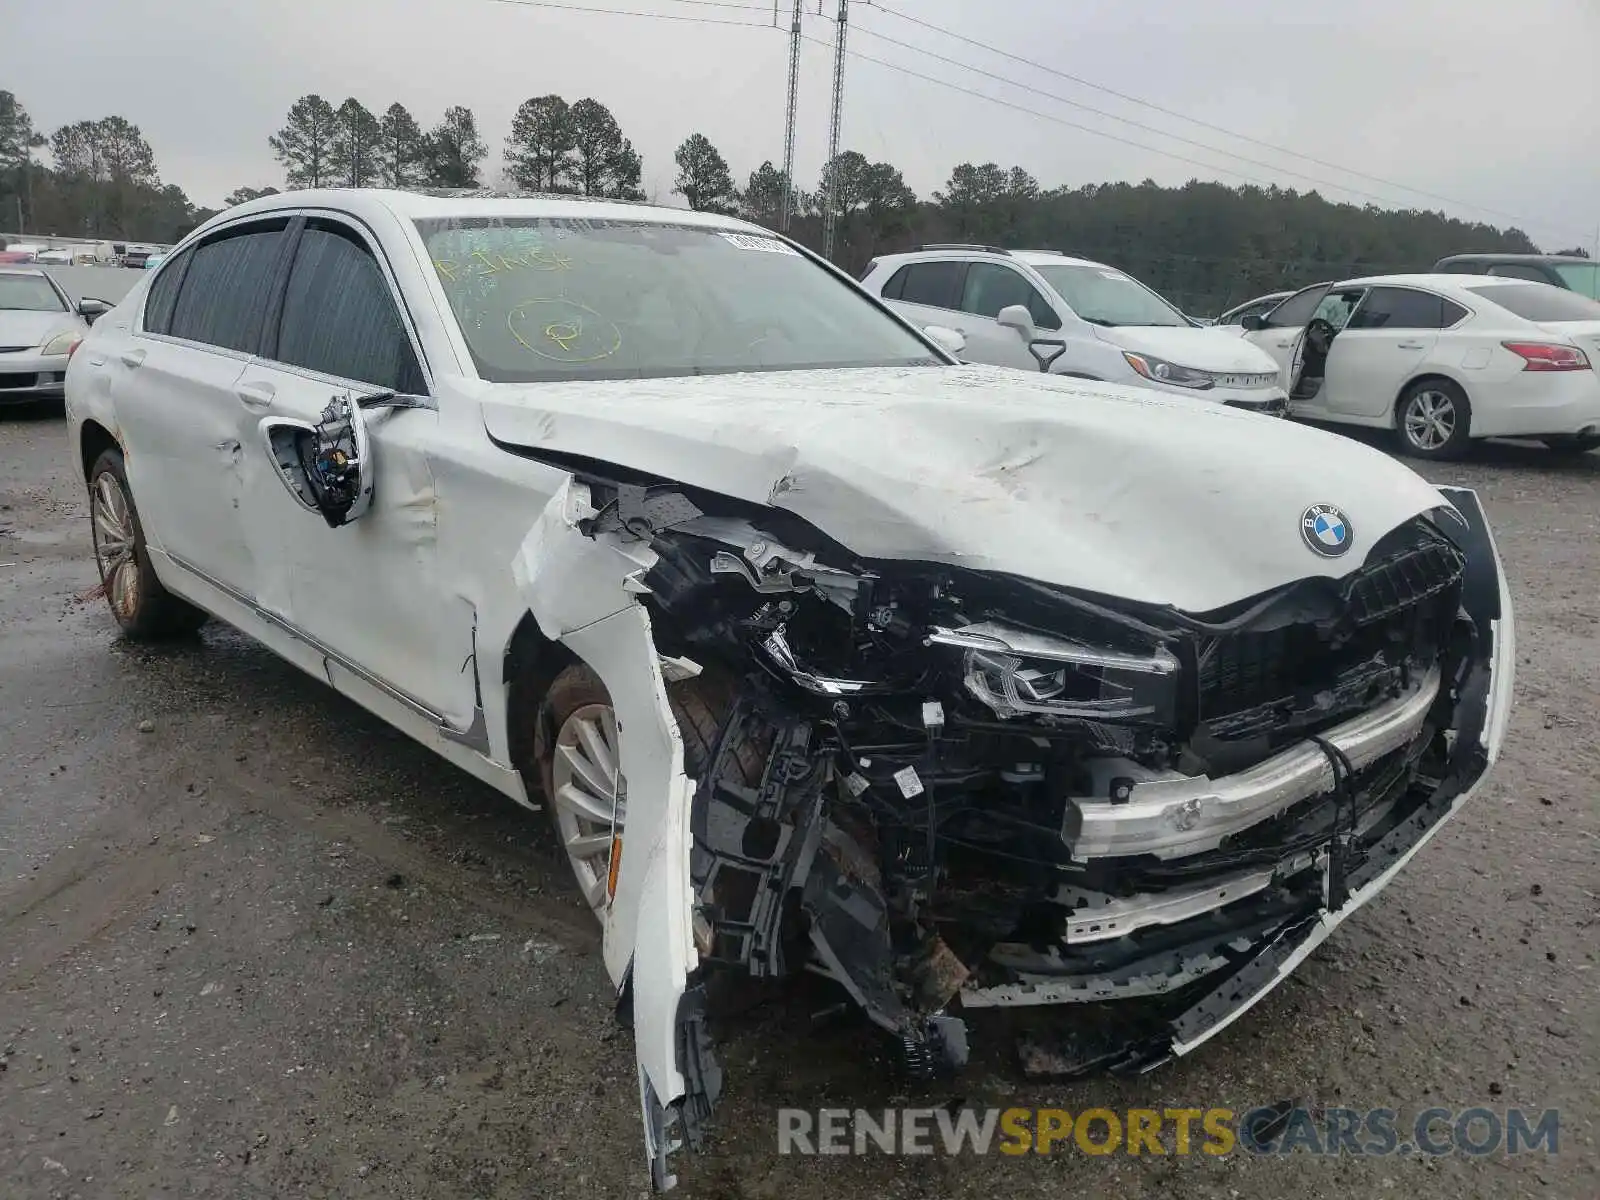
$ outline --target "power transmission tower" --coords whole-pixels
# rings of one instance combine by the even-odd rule
[[[848,12],[848,0],[839,0],[838,6],[833,89],[828,151],[825,168],[823,244],[823,256],[831,261],[833,256],[836,219],[836,172],[834,165],[838,155],[842,107]]]
[[[798,83],[801,43],[801,0],[793,0],[787,103],[787,115],[784,148],[782,191],[779,226],[781,232],[787,232],[790,227],[793,187],[794,154],[796,130]]]

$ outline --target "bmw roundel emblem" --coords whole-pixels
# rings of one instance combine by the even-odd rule
[[[1313,552],[1325,557],[1341,557],[1353,544],[1353,528],[1349,519],[1339,508],[1328,504],[1314,504],[1305,510],[1301,519],[1301,534],[1305,543]]]

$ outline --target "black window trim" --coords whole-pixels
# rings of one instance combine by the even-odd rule
[[[307,221],[317,220],[339,225],[372,255],[377,264],[399,313],[402,326],[411,345],[424,388],[417,396],[436,401],[435,382],[414,317],[399,285],[397,276],[381,242],[363,219],[348,211],[319,207],[293,209],[296,219],[291,228],[287,251],[280,264],[267,312],[268,325],[264,328],[259,358],[273,367],[308,378],[331,381],[343,385],[371,386],[369,382],[330,375],[280,360],[276,357],[289,279]],[[437,408],[436,402],[427,406]]]
[[[245,351],[182,337],[169,333],[158,333],[145,328],[144,319],[150,291],[170,262],[181,263],[181,270],[175,285],[174,312],[186,282],[189,267],[199,249],[226,236],[232,236],[254,225],[273,223],[282,220],[287,222],[272,269],[275,279],[283,271],[285,247],[294,233],[293,215],[281,210],[271,210],[263,213],[254,213],[209,230],[203,235],[169,253],[157,269],[141,300],[136,332],[138,336],[151,338],[176,345],[237,359],[247,362],[257,357],[264,335],[264,328],[258,329],[254,338],[255,350]]]

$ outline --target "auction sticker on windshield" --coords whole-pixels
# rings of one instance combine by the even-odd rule
[[[799,254],[796,250],[784,243],[775,239],[731,232],[721,232],[720,236],[733,245],[742,249],[795,255]]]

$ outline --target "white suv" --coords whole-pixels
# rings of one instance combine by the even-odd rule
[[[827,263],[771,232],[715,214],[558,197],[340,190],[289,192],[229,209],[194,232],[87,333],[65,380],[73,462],[89,488],[93,544],[114,619],[130,637],[192,636],[209,615],[229,623],[520,803],[548,808],[582,899],[603,925],[603,962],[633,1031],[651,1179],[670,1186],[677,1146],[699,1147],[721,1084],[707,1012],[716,973],[781,978],[821,970],[860,1004],[909,1072],[955,1069],[967,1058],[966,1009],[1112,1002],[1095,1051],[1133,1071],[1191,1051],[1224,1028],[1395,874],[1483,780],[1506,728],[1515,655],[1510,600],[1481,506],[1469,490],[1436,488],[1377,450],[1309,427],[1118,387],[957,362]]]
[[[1175,306],[1125,273],[1105,265],[1051,251],[1010,250],[970,245],[936,245],[874,259],[862,277],[862,285],[920,326],[959,333],[964,344],[960,355],[970,361],[1136,386],[1283,415],[1288,405],[1275,362],[1265,353],[1217,330],[1198,327]],[[949,345],[955,342],[942,332],[934,333]]]

